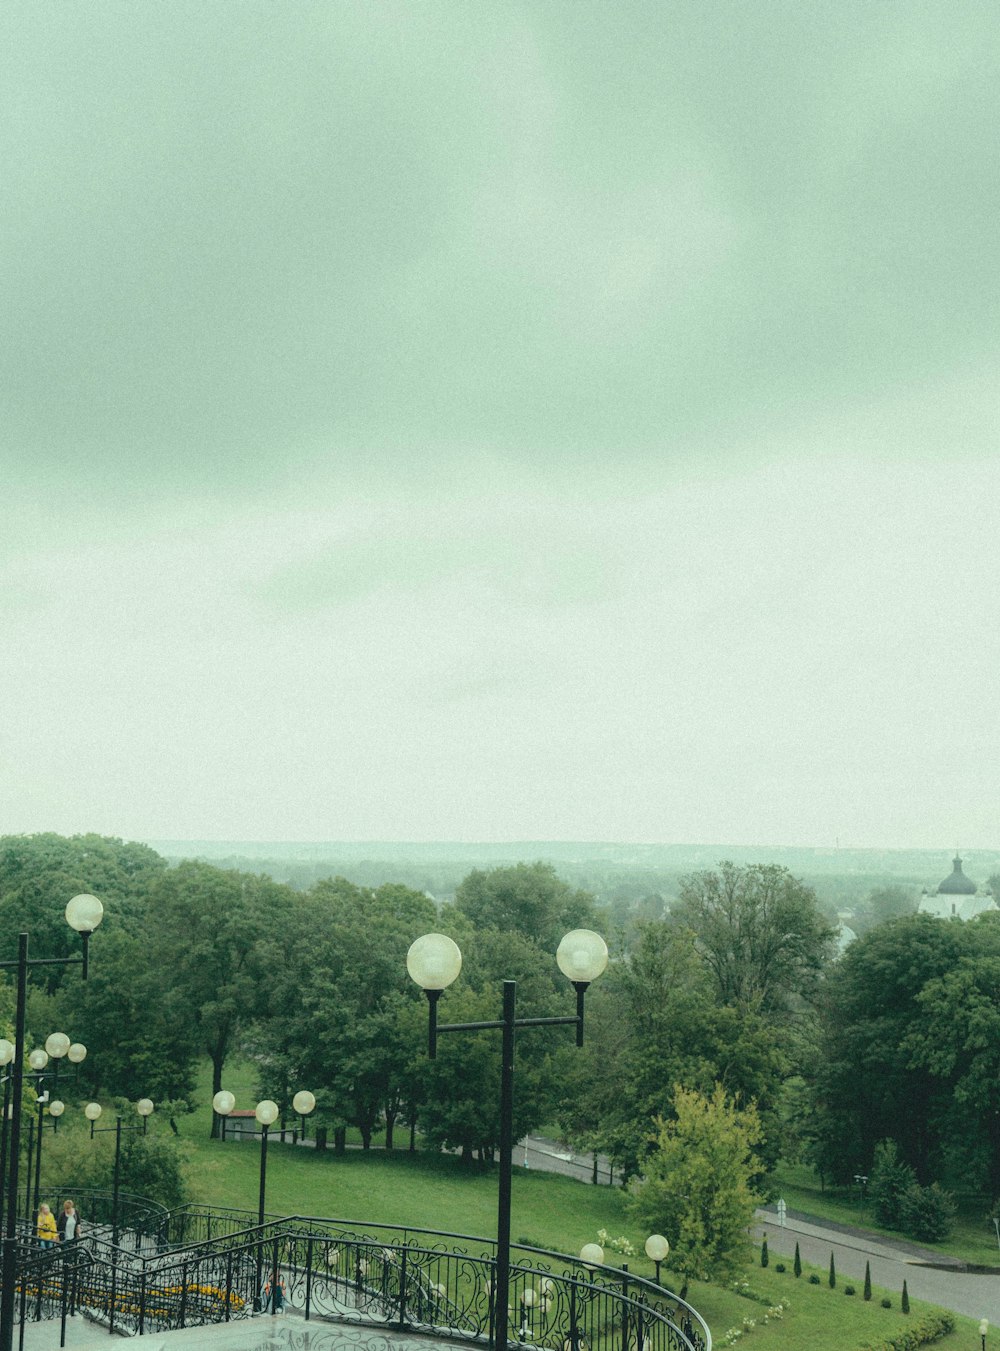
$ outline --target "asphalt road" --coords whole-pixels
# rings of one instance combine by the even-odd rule
[[[771,1261],[792,1258],[798,1241],[802,1260],[826,1272],[833,1251],[839,1288],[848,1282],[855,1285],[861,1298],[866,1261],[870,1261],[872,1284],[883,1287],[897,1308],[905,1278],[910,1298],[923,1300],[976,1319],[987,1317],[994,1326],[1000,1322],[1000,1281],[997,1274],[971,1274],[957,1269],[925,1265],[945,1261],[940,1255],[903,1242],[898,1244],[861,1230],[831,1229],[796,1215],[787,1215],[784,1227],[779,1225],[777,1215],[770,1209],[758,1211],[754,1234],[757,1244],[766,1232]]]
[[[517,1143],[512,1155],[512,1161],[515,1167],[557,1173],[590,1183],[593,1178],[594,1159],[592,1154],[577,1154],[563,1147],[556,1142],[543,1137],[529,1136]],[[598,1155],[598,1184],[608,1185],[611,1181],[609,1162],[605,1156]]]

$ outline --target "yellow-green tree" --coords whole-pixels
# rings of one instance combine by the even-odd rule
[[[753,1151],[762,1134],[755,1104],[743,1107],[728,1097],[721,1084],[708,1096],[676,1084],[674,1091],[674,1120],[658,1119],[653,1149],[646,1162],[646,1177],[633,1202],[636,1217],[652,1231],[665,1234],[671,1241],[671,1267],[682,1274],[702,1280],[724,1277],[747,1261],[748,1231],[759,1197],[754,1193],[751,1180],[761,1167]]]

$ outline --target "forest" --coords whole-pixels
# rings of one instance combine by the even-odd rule
[[[834,926],[811,886],[777,863],[723,861],[679,876],[675,896],[605,906],[544,863],[518,861],[468,872],[446,904],[399,882],[370,887],[331,877],[300,890],[267,875],[190,859],[172,864],[149,846],[99,836],[42,834],[0,838],[0,958],[12,958],[19,930],[29,930],[33,953],[68,956],[74,938],[61,917],[68,897],[85,890],[101,897],[107,917],[93,940],[90,978],[84,985],[57,966],[40,968],[28,995],[29,1038],[34,1045],[57,1027],[89,1046],[81,1092],[168,1102],[174,1115],[192,1107],[196,1066],[207,1057],[217,1090],[234,1055],[257,1065],[260,1091],[287,1111],[295,1090],[308,1087],[317,1097],[316,1125],[337,1149],[353,1129],[365,1148],[444,1147],[460,1152],[472,1167],[489,1165],[498,1145],[498,1041],[492,1037],[445,1039],[433,1063],[426,1056],[426,1004],[406,972],[406,949],[422,933],[439,930],[455,939],[464,954],[461,978],[442,998],[442,1015],[452,1022],[497,1018],[501,980],[516,979],[519,1016],[552,1017],[573,1012],[573,992],[555,965],[554,951],[564,931],[585,926],[604,933],[612,954],[608,969],[588,992],[587,1043],[579,1053],[563,1027],[536,1029],[518,1056],[516,1134],[546,1128],[579,1148],[609,1154],[622,1181],[648,1173],[657,1140],[691,1093],[751,1110],[758,1125],[753,1183],[764,1196],[778,1162],[806,1162],[831,1184],[870,1174],[873,1199],[888,1223],[933,1237],[947,1225],[952,1192],[974,1193],[988,1210],[1000,1194],[1000,914],[962,924],[916,915],[912,888],[874,888],[859,938],[841,953]],[[14,994],[7,984],[0,1013],[9,1026]]]

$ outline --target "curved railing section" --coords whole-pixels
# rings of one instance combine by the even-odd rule
[[[436,1231],[298,1216],[281,1218],[257,1227],[247,1212],[186,1207],[162,1216],[156,1234],[123,1234],[120,1247],[95,1234],[61,1250],[25,1257],[20,1295],[22,1318],[57,1317],[67,1308],[109,1325],[109,1331],[139,1335],[244,1318],[265,1311],[271,1289],[282,1286],[285,1306],[307,1318],[357,1323],[493,1345],[496,1245],[490,1240]],[[694,1308],[663,1287],[621,1269],[588,1266],[571,1257],[518,1245],[511,1253],[509,1340],[536,1351],[711,1351],[710,1330]]]

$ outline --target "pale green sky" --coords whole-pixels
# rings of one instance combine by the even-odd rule
[[[995,3],[537,0],[533,3],[11,0],[0,9],[3,294],[0,579],[0,832],[52,829],[156,838],[590,839],[986,847],[999,845],[997,560],[1000,31]]]

